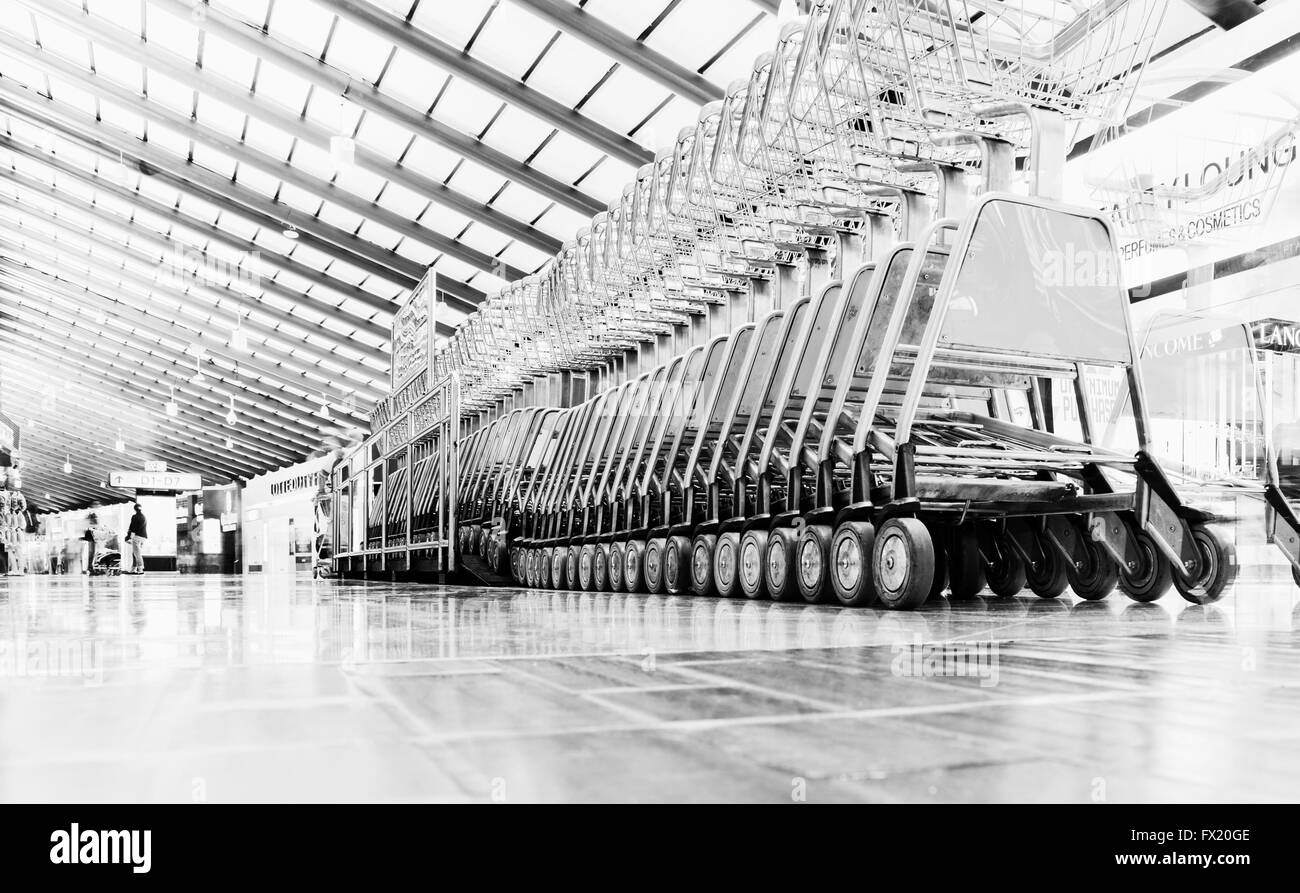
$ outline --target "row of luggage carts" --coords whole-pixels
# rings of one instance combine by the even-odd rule
[[[1128,0],[1019,4],[970,0],[828,0],[783,29],[778,47],[701,117],[540,276],[497,295],[454,340],[447,360],[462,378],[466,407],[489,406],[533,375],[598,364],[724,305],[745,310],[744,321],[574,406],[521,408],[496,418],[462,441],[458,493],[459,547],[531,587],[683,593],[914,609],[942,592],[961,600],[983,591],[1102,599],[1118,588],[1135,600],[1152,601],[1172,588],[1196,604],[1217,601],[1238,574],[1235,547],[1214,514],[1188,501],[1151,452],[1149,413],[1113,233],[1104,216],[1057,200],[1067,134],[1120,109],[1163,11],[1162,3]]]

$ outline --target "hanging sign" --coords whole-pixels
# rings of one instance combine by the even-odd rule
[[[108,486],[113,488],[171,492],[182,492],[202,489],[203,485],[201,475],[189,473],[133,471],[113,471],[109,473]]]
[[[419,282],[393,319],[391,333],[391,388],[395,393],[427,368],[433,355],[435,331],[435,301],[434,274],[428,273]]]
[[[149,460],[144,461],[144,471],[154,473],[166,473],[168,469],[166,461]]]
[[[1251,329],[1257,349],[1283,353],[1300,352],[1300,322],[1270,318],[1251,323]]]

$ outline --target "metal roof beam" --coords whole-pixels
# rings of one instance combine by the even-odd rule
[[[253,415],[246,404],[240,411],[240,428],[233,429],[225,424],[224,416],[228,405],[217,400],[201,401],[206,395],[197,395],[182,385],[177,388],[178,395],[190,399],[177,401],[180,414],[175,418],[183,419],[202,434],[223,441],[227,437],[236,437],[247,445],[255,445],[255,450],[271,461],[296,461],[314,449],[289,439],[283,435],[249,423]],[[68,352],[67,345],[49,337],[45,337],[46,333],[20,320],[0,317],[0,328],[11,332],[24,343],[25,348],[48,357],[56,364],[68,364],[117,383],[118,389],[145,401],[159,412],[170,396],[170,392],[163,392],[156,387],[157,381],[142,374],[143,367],[133,363],[127,368],[101,361],[89,354]],[[216,408],[213,412],[203,408],[203,402],[215,404]]]
[[[273,404],[277,406],[274,416],[278,421],[309,438],[320,437],[321,418],[288,398],[265,393],[257,389],[259,382],[216,366],[214,370],[209,370],[204,376],[220,380],[227,386],[242,392],[250,404]],[[101,338],[114,345],[118,351],[134,351],[138,343],[130,334],[119,335],[101,326],[93,330],[86,327],[82,321],[68,318],[68,314],[29,295],[29,303],[18,304],[18,309],[24,318],[38,325],[50,324],[64,335],[72,335],[74,331],[87,334],[92,340]],[[160,360],[166,360],[184,376],[200,365],[195,357],[154,342],[146,342],[145,353]],[[11,305],[8,312],[14,313],[16,309]],[[354,415],[340,411],[340,415]]]
[[[292,324],[306,329],[322,325],[327,320],[341,321],[372,338],[387,340],[391,334],[388,326],[355,316],[340,308],[287,288],[271,279],[257,275],[254,287],[322,317],[318,319],[297,317],[290,313],[284,314]],[[17,212],[21,217],[32,216],[73,232],[79,237],[97,246],[143,263],[159,263],[159,257],[150,257],[123,242],[107,238],[77,222],[29,205],[21,205]],[[165,237],[147,229],[135,228],[100,215],[106,226],[127,231],[134,241],[150,243],[161,257],[161,262],[166,264],[172,246]],[[224,286],[214,285],[235,300],[242,299],[242,306],[254,312],[275,316],[284,312],[264,303],[261,299]],[[12,179],[8,172],[0,170],[0,179]],[[376,349],[375,358],[385,355],[384,351]],[[347,334],[337,333],[342,338],[348,338]]]
[[[162,450],[166,450],[169,456],[180,458],[175,467],[198,473],[218,471],[234,479],[254,472],[257,467],[226,460],[224,452],[209,452],[190,441],[191,450],[174,443],[157,445],[153,450],[125,443],[126,450],[120,453],[105,446],[105,452],[138,462],[158,458]],[[105,411],[100,403],[74,396],[87,391],[84,386],[91,383],[78,375],[66,377],[64,381],[68,386],[58,399],[59,404],[74,407],[81,420],[94,419],[96,423],[94,430],[103,434],[105,442],[115,441],[118,430],[131,431],[134,438],[139,439],[137,432],[144,430]],[[16,400],[11,396],[6,404],[21,407],[21,414],[36,418],[39,424],[36,432],[24,432],[24,439],[39,435],[40,428],[47,428],[62,437],[73,435],[45,419],[40,411],[40,401],[45,396],[41,389],[47,380],[22,376],[18,370],[11,367],[4,372],[6,380],[0,388],[11,387],[19,392]],[[157,432],[149,432],[150,438]]]
[[[130,283],[145,294],[165,296],[178,302],[183,309],[195,315],[208,316],[223,311],[230,314],[229,307],[222,307],[215,302],[220,298],[209,294],[207,287],[196,287],[191,291],[207,295],[214,301],[210,304],[195,303],[190,293],[159,285],[125,267],[107,263],[75,246],[59,244],[65,252],[71,252],[92,271]],[[241,325],[246,331],[259,337],[289,342],[293,350],[318,362],[350,368],[357,360],[300,340],[293,340],[296,336],[246,317]],[[29,255],[35,255],[45,262],[60,263],[57,254],[21,242],[0,232],[0,242]],[[388,355],[376,349],[365,349],[362,356],[388,362]],[[0,231],[14,232],[14,228],[6,221],[0,220]],[[213,325],[209,318],[195,324],[201,327]],[[377,378],[385,374],[369,367],[368,371]],[[288,325],[301,325],[290,317],[284,320]],[[274,348],[265,348],[274,354]],[[119,257],[131,257],[120,253]]]
[[[317,0],[318,5],[404,50],[426,59],[503,101],[527,112],[550,125],[587,143],[605,154],[636,167],[653,161],[653,153],[627,137],[600,124],[518,80],[494,68],[395,15],[361,0]]]
[[[563,0],[513,0],[518,4],[552,25],[685,99],[700,105],[725,98],[725,91],[701,75],[650,48],[644,43],[581,8]]]
[[[605,203],[502,152],[474,137],[466,134],[382,93],[377,89],[320,60],[276,40],[263,31],[206,4],[203,8],[203,29],[262,59],[348,100],[369,111],[395,123],[559,204],[584,215],[593,215],[606,209]],[[190,17],[194,11],[193,4],[182,0],[151,0],[151,4],[182,18]]]
[[[57,3],[32,4],[43,14],[52,16],[92,40],[115,48],[154,71],[161,72],[205,96],[209,96],[249,116],[269,124],[306,143],[328,151],[333,133],[303,116],[262,101],[229,80],[185,61],[175,54],[158,48],[128,31],[111,25],[93,26],[88,13]],[[478,201],[436,180],[394,163],[362,145],[355,146],[355,165],[456,211],[500,233],[549,255],[560,251],[561,241],[499,210]],[[94,83],[99,92],[138,105],[142,97],[24,40],[0,32],[0,44],[22,54],[39,67],[82,82]],[[156,109],[170,115],[175,114],[146,101],[152,118]]]
[[[0,76],[0,111],[19,117],[31,124],[56,133],[110,160],[120,157],[128,160],[138,169],[180,191],[192,194],[222,209],[232,202],[242,207],[241,215],[256,214],[259,222],[275,230],[284,230],[290,225],[300,233],[311,237],[315,247],[360,269],[406,287],[414,286],[424,271],[423,265],[282,203],[253,192],[216,173],[124,134],[117,135],[96,121],[93,134],[77,131],[61,121],[65,114],[53,100],[33,91],[21,89]]]
[[[306,279],[314,284],[331,289],[376,311],[390,316],[396,312],[397,304],[316,269],[291,256],[269,251],[262,255],[262,246],[233,234],[152,197],[14,140],[0,133],[0,148],[28,159],[52,171],[68,176],[126,203],[165,218],[176,225],[188,229],[239,252],[257,252],[262,262]],[[33,179],[30,174],[15,170],[8,173],[28,188],[38,188],[45,194],[76,210],[92,213],[99,212],[98,206]],[[256,227],[266,228],[264,222],[244,217],[239,209],[232,216],[244,218]]]
[[[102,101],[107,101],[140,115],[147,123],[155,122],[226,155],[239,164],[256,168],[322,201],[326,201],[391,230],[402,237],[430,247],[471,266],[510,281],[522,278],[529,273],[427,227],[423,227],[402,215],[294,166],[291,161],[281,161],[255,149],[243,142],[208,128],[192,118],[172,111],[102,77],[81,71],[79,84],[76,66],[67,65],[73,75],[61,70],[60,75],[82,89],[90,88]],[[83,135],[96,135],[121,144],[121,140],[130,140],[141,146],[149,145],[122,131],[113,132],[101,122],[82,114],[70,112],[53,100],[45,110],[65,127]],[[194,170],[207,171],[205,167],[171,153],[158,153],[156,164],[176,175],[191,176]],[[0,88],[16,101],[23,102],[25,93],[51,100],[31,87],[21,92],[10,82],[0,79]]]
[[[333,394],[336,401],[347,401],[355,397],[368,403],[382,399],[386,391],[362,386],[342,387],[333,379],[325,377],[319,367],[298,364],[290,361],[266,361],[229,347],[225,342],[203,331],[182,327],[171,318],[162,318],[123,300],[105,296],[86,285],[63,278],[54,273],[0,258],[0,278],[9,278],[15,288],[36,295],[53,292],[76,303],[89,302],[120,325],[149,333],[158,338],[198,345],[210,356],[219,357],[238,369],[247,369],[268,378],[286,388],[297,388],[313,393]],[[308,371],[324,380],[308,380]]]

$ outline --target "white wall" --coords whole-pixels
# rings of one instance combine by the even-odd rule
[[[333,463],[333,457],[325,456],[252,478],[246,484],[242,498],[243,565],[247,572],[255,572],[255,568],[272,573],[294,570],[293,546],[289,523],[292,518],[301,541],[311,540],[314,528],[314,499],[318,485],[294,486],[286,492],[276,492],[278,486],[304,478],[328,473]]]

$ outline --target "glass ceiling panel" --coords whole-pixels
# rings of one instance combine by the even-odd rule
[[[94,47],[95,70],[97,75],[108,79],[120,86],[139,92],[143,85],[144,69],[139,63],[98,42]]]
[[[259,101],[271,100],[296,114],[300,113],[307,102],[311,87],[306,80],[273,64],[264,62],[259,68],[256,86],[256,95]]]
[[[516,79],[520,79],[554,36],[556,29],[531,13],[516,5],[506,2],[497,7],[476,40],[472,52],[473,56]]]
[[[609,58],[581,41],[563,34],[529,76],[528,85],[571,107],[576,106],[613,64]]]
[[[500,0],[458,0],[452,3],[441,0],[421,0],[411,21],[413,26],[428,31],[462,50],[491,8],[497,5]]]
[[[672,93],[628,68],[620,66],[600,87],[583,106],[583,113],[595,121],[619,133],[629,133]],[[644,144],[639,133],[635,139]]]
[[[422,112],[426,111],[433,102],[447,77],[447,72],[433,63],[407,51],[398,49],[380,85],[380,91]]]
[[[646,45],[692,70],[697,70],[704,65],[746,24],[761,12],[748,0],[682,0],[645,40]],[[750,55],[751,62],[756,53]]]
[[[365,114],[360,121],[360,126],[356,133],[357,143],[383,158],[394,161],[411,140],[413,135],[409,130],[376,114]],[[352,135],[350,129],[346,135]]]
[[[206,169],[219,173],[225,180],[234,178],[236,171],[236,161],[227,155],[200,142],[196,142],[193,146],[193,161]]]
[[[413,220],[421,214],[429,204],[429,199],[397,183],[389,183],[378,200],[378,204],[382,207]]]
[[[569,183],[575,182],[603,156],[595,149],[567,134],[559,132],[537,154],[531,162],[533,167]]]
[[[666,5],[664,0],[645,0],[645,2],[629,3],[624,0],[590,0],[584,5],[585,10],[617,28],[630,36],[637,37],[650,26]]]
[[[469,134],[477,135],[487,126],[492,117],[502,105],[501,101],[484,91],[460,79],[453,79],[439,100],[436,109],[438,119],[444,121]]]
[[[257,23],[259,26],[265,22],[269,6],[269,0],[211,0],[213,6],[245,21]]]
[[[535,117],[512,106],[507,106],[492,124],[484,136],[484,142],[503,151],[513,158],[520,159],[527,158],[538,145],[552,132],[553,128]]]
[[[195,117],[204,128],[233,139],[238,139],[243,131],[248,118],[245,114],[220,101],[205,95],[199,95],[197,103]]]
[[[42,47],[60,57],[83,67],[89,68],[89,47],[87,41],[75,32],[41,15],[37,20],[37,31]]]
[[[293,137],[272,126],[263,123],[255,118],[250,118],[247,124],[244,141],[251,147],[263,154],[280,162],[286,161],[293,144]]]
[[[387,183],[386,179],[358,166],[346,164],[341,165],[335,164],[336,173],[334,180],[336,186],[364,199],[369,202],[373,202],[380,194]]]
[[[269,23],[269,31],[277,40],[304,50],[314,57],[319,57],[324,50],[326,41],[335,16],[308,0],[295,0],[291,3],[277,2],[272,11]],[[253,22],[260,27],[262,22]]]
[[[402,164],[422,174],[439,179],[445,179],[460,160],[460,156],[422,137],[417,137],[402,159]]]
[[[340,19],[337,23],[324,60],[370,83],[377,82],[393,49],[392,43],[348,21]]]
[[[199,33],[192,20],[178,18],[152,5],[147,5],[146,13],[145,35],[151,44],[165,47],[189,60],[197,60],[198,37]],[[208,39],[205,43],[205,59],[207,49],[215,41]],[[234,76],[230,71],[226,71],[227,76]]]
[[[452,188],[483,203],[488,203],[501,189],[505,182],[503,177],[472,164],[467,163],[461,165],[448,182]]]

